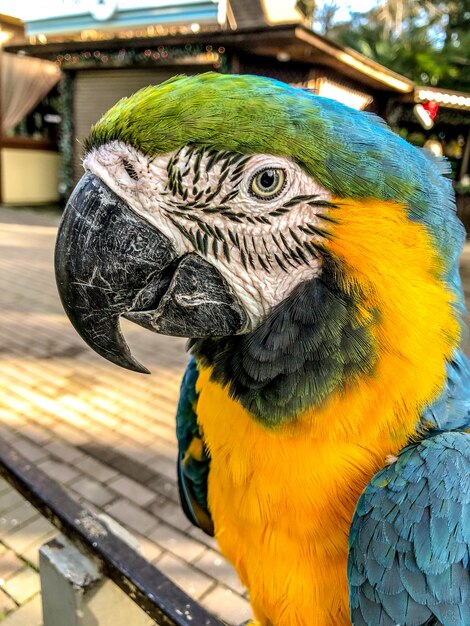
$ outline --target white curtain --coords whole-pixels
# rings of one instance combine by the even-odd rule
[[[58,67],[52,62],[32,57],[15,55],[3,52],[0,57],[2,129],[4,133],[15,126],[25,117],[52,88],[60,79],[61,73]]]

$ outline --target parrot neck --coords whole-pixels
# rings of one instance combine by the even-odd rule
[[[246,335],[213,339],[194,339],[190,341],[190,350],[202,364],[212,369],[212,379],[229,388],[230,395],[236,399],[262,424],[269,427],[275,427],[289,422],[305,409],[320,406],[331,393],[362,374],[370,373],[374,365],[376,352],[370,327],[375,318],[358,315],[359,292],[342,290],[339,267],[326,256],[321,277],[305,281],[294,288],[290,295],[272,310],[255,330]]]
[[[407,440],[416,430],[423,411],[443,390],[447,377],[446,365],[458,349],[461,329],[456,297],[446,279],[446,266],[439,257],[428,229],[421,223],[409,219],[404,205],[372,199],[333,199],[339,208],[333,235],[324,246],[322,274],[297,286],[283,302],[275,307],[251,334],[219,339],[191,340],[190,347],[200,365],[210,371],[210,380],[241,406],[249,418],[270,429],[283,425],[297,431],[305,426],[309,432],[331,437],[361,435],[364,429],[373,430],[378,438],[385,430],[401,441]]]

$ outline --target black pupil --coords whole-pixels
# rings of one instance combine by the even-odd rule
[[[268,169],[263,172],[259,180],[260,187],[264,190],[268,191],[274,187],[276,182],[276,174],[274,170]]]

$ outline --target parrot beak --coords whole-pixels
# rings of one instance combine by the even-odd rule
[[[125,368],[142,373],[150,372],[135,360],[120,330],[119,319],[121,315],[146,328],[163,334],[188,337],[225,336],[240,333],[247,324],[248,316],[239,303],[231,287],[215,267],[196,254],[186,254],[179,257],[173,244],[162,232],[132,211],[129,206],[92,173],[87,172],[78,183],[68,202],[60,225],[56,244],[55,259],[56,280],[64,309],[76,330],[89,346],[106,359]]]

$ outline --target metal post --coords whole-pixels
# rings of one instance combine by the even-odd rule
[[[0,473],[42,514],[73,542],[80,554],[92,555],[96,571],[101,572],[114,583],[150,617],[150,622],[131,621],[126,617],[125,623],[113,617],[112,625],[141,626],[149,623],[161,626],[222,626],[223,622],[217,619],[175,585],[137,552],[129,535],[119,524],[107,516],[94,514],[76,501],[56,482],[0,438]],[[69,621],[55,622],[45,622],[45,626],[108,626],[110,620],[104,615],[105,621],[78,622],[71,617]],[[47,605],[51,607],[61,593],[45,579],[44,590],[48,596]],[[55,560],[50,552],[43,556],[43,567],[48,567],[45,558],[52,564]]]
[[[41,582],[44,626],[152,626],[156,623],[130,599],[116,584],[102,575],[95,561],[80,551],[62,534],[40,547],[40,574]]]

